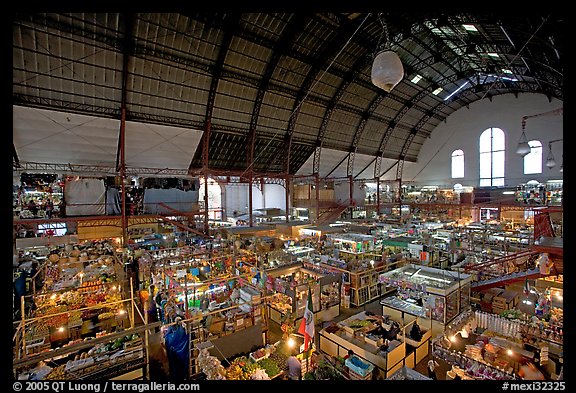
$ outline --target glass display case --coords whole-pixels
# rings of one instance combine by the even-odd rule
[[[442,324],[447,324],[468,307],[469,303],[471,275],[412,264],[381,274],[379,278],[380,282],[398,288],[395,296],[384,298],[380,304],[393,310],[383,310],[384,314],[399,312],[434,320]]]

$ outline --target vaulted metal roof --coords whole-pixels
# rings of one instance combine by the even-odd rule
[[[119,120],[121,104],[125,104],[127,121],[169,126],[171,131],[164,139],[172,138],[175,126],[202,132],[209,130],[208,168],[215,169],[297,173],[306,161],[318,172],[323,148],[345,152],[353,163],[355,154],[397,160],[415,161],[422,145],[437,125],[456,110],[475,101],[501,94],[530,92],[563,100],[563,15],[559,12],[550,14],[490,13],[336,13],[104,13],[16,14],[13,29],[13,105]],[[401,58],[406,75],[389,94],[371,84],[371,64],[377,52],[385,47],[394,50]],[[202,167],[202,141],[195,140],[192,150],[170,148],[188,162],[190,169]],[[162,129],[141,128],[132,127],[132,140],[161,134]],[[143,166],[162,166],[157,156],[147,165],[143,155],[137,160]],[[18,136],[13,147],[18,155],[18,140],[31,140]],[[381,169],[376,164],[373,176]],[[175,160],[167,157],[167,165]]]

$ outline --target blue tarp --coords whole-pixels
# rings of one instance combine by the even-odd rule
[[[165,340],[169,363],[169,372],[171,380],[180,381],[187,378],[189,361],[189,343],[188,336],[185,330],[182,326],[177,324],[169,327],[166,333]]]

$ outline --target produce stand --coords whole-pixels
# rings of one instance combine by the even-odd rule
[[[522,361],[533,358],[533,354],[523,349],[518,343],[513,343],[516,339],[511,336],[507,340],[503,334],[517,335],[519,327],[517,323],[489,314],[467,310],[452,321],[450,327],[446,329],[445,334],[439,336],[432,341],[433,355],[453,365],[450,375],[457,374],[466,379],[514,380],[519,378],[516,373]]]
[[[116,378],[123,379],[134,379],[141,378],[146,375],[147,355],[145,340],[145,330],[154,326],[142,326],[116,332],[108,335],[81,341],[50,351],[45,352],[13,361],[13,371],[15,379],[22,380],[99,380]]]

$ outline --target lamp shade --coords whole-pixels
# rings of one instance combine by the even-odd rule
[[[402,63],[400,59],[396,53],[390,50],[383,50],[374,59],[371,72],[371,79],[373,84],[387,92],[389,92],[401,81],[404,76],[404,71]]]
[[[530,153],[531,151],[531,149],[528,143],[526,142],[520,142],[517,147],[516,152],[518,154],[522,156],[524,156]]]
[[[524,130],[523,130],[516,149],[516,153],[522,156],[524,156],[530,153],[531,152],[531,148],[528,143]]]

